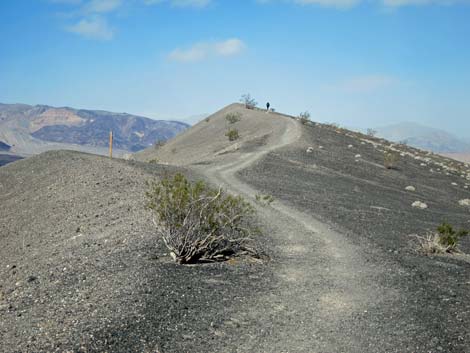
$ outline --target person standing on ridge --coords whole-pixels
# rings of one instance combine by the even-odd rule
[[[269,112],[270,107],[270,103],[268,101],[266,104],[267,110],[265,111]]]

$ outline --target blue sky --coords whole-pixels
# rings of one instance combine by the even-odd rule
[[[462,136],[470,137],[470,2],[465,0],[152,0],[2,0],[0,6],[0,102],[13,103],[44,104],[126,112],[158,118],[182,119],[192,115],[210,113],[238,99],[241,94],[250,92],[263,106],[268,99],[278,111],[294,114],[309,110],[314,120],[356,127],[373,127],[401,121],[413,121],[448,130]]]

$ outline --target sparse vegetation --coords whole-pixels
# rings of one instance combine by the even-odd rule
[[[149,159],[148,163],[153,164],[158,164],[159,162],[157,158],[155,158],[150,160]]]
[[[162,147],[166,144],[166,141],[164,140],[158,140],[160,141],[156,141],[154,144],[154,148],[157,149],[161,148]]]
[[[408,140],[406,139],[402,140],[401,140],[397,143],[403,146],[407,146],[408,144]]]
[[[328,122],[330,123],[326,123],[324,124],[325,126],[333,129],[336,130],[340,129],[340,125],[338,123],[332,122]]]
[[[441,254],[449,252],[449,248],[447,246],[443,246],[439,241],[439,234],[431,232],[424,236],[412,235],[417,239],[418,243],[418,250],[425,254]]]
[[[237,112],[233,113],[228,113],[225,117],[225,118],[229,124],[234,124],[240,121],[242,116],[241,113]]]
[[[454,230],[452,226],[444,221],[437,229],[439,236],[439,241],[442,245],[447,246],[452,250],[456,249],[459,241],[463,237],[469,235],[469,230],[462,229],[458,231]]]
[[[445,222],[437,228],[437,232],[433,232],[429,233],[425,236],[421,236],[415,235],[418,240],[420,250],[427,254],[437,254],[457,252],[458,250],[458,244],[461,238],[468,235],[470,231],[462,229],[458,231],[454,230],[453,226]]]
[[[240,101],[244,104],[247,109],[255,109],[258,104],[255,99],[252,98],[250,94],[244,94],[243,96],[242,94]]]
[[[154,212],[154,221],[157,231],[170,251],[172,256],[177,262],[182,264],[203,261],[220,261],[241,253],[255,254],[254,250],[248,246],[251,235],[256,232],[251,226],[251,220],[254,210],[241,196],[237,197],[227,194],[221,189],[212,189],[201,181],[192,184],[181,174],[176,174],[174,177],[152,182],[149,186],[149,190],[146,194],[148,201],[147,206]]]
[[[206,123],[209,123],[210,122],[210,118],[208,116],[205,120]]]
[[[240,138],[238,129],[232,128],[231,128],[226,132],[225,136],[227,136],[229,140],[230,141],[234,141]]]
[[[274,201],[274,197],[272,195],[268,195],[256,194],[255,196],[256,202],[264,206],[269,205]]]
[[[310,123],[311,119],[310,121],[311,116],[309,112],[307,111],[300,113],[299,116],[300,122],[305,125],[309,123]]]
[[[399,159],[399,154],[396,152],[389,151],[384,153],[384,167],[387,169],[392,169],[396,168],[396,165]]]
[[[377,131],[373,129],[369,128],[368,128],[366,132],[368,136],[373,137],[375,137],[377,133]]]

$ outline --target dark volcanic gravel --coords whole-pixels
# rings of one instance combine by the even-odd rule
[[[0,169],[0,352],[213,352],[236,347],[238,324],[227,325],[233,312],[249,303],[253,295],[270,287],[270,274],[266,266],[243,260],[196,266],[178,266],[171,261],[163,244],[156,239],[150,215],[144,208],[145,181],[164,174],[175,172],[175,168],[115,160],[74,152],[59,151],[47,153],[11,164]],[[233,328],[232,335],[226,330]]]
[[[402,147],[404,152],[416,153],[421,158],[433,158],[426,162],[402,155],[395,169],[388,170],[383,167],[383,146],[374,147],[372,143],[361,141],[365,136],[327,126],[303,126],[303,137],[299,142],[270,153],[254,166],[239,172],[240,178],[265,194],[269,194],[295,208],[324,221],[347,236],[349,240],[363,248],[371,264],[376,263],[390,268],[390,275],[376,280],[387,286],[397,288],[403,295],[402,303],[395,307],[377,308],[378,322],[369,322],[364,328],[365,335],[379,332],[378,328],[385,323],[414,322],[414,330],[410,324],[402,333],[388,331],[376,340],[386,340],[387,335],[396,336],[397,351],[434,352],[470,352],[470,263],[468,255],[442,256],[425,256],[416,252],[416,244],[409,235],[413,233],[424,234],[427,230],[434,229],[445,220],[458,227],[470,228],[470,209],[459,205],[458,200],[470,198],[470,190],[463,187],[470,182],[461,176],[470,170],[468,166],[406,147]],[[432,347],[425,350],[421,349],[413,350],[411,345],[401,347],[401,343],[409,336],[415,337],[415,347]],[[411,204],[418,200],[424,202],[430,207],[424,210],[412,208]],[[461,243],[461,249],[470,254],[470,236]],[[451,165],[460,171],[445,171],[434,162]],[[406,186],[415,186],[416,192],[405,191]],[[380,144],[380,140],[371,138],[371,142]],[[312,147],[312,152],[307,153],[308,147]],[[419,331],[427,334],[420,337]]]

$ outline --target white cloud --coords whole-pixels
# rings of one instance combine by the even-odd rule
[[[81,0],[49,0],[50,3],[64,4],[71,5],[76,5],[81,3]]]
[[[244,50],[246,46],[242,40],[235,38],[234,38],[218,42],[203,42],[197,43],[186,49],[177,48],[171,52],[168,56],[170,60],[182,62],[194,62],[203,60],[212,57],[224,57],[235,56]]]
[[[82,36],[89,39],[109,40],[113,38],[114,31],[108,24],[105,18],[98,16],[92,16],[94,17],[82,19],[74,25],[70,26],[66,28],[68,31]]]
[[[221,56],[231,56],[236,55],[242,51],[245,47],[245,46],[244,42],[239,39],[235,38],[231,39],[229,39],[225,41],[219,42],[214,44],[214,48],[213,48],[216,53]]]
[[[382,0],[383,5],[387,7],[393,7],[398,8],[396,7],[413,6],[417,6],[422,5],[420,6],[436,4],[437,5],[442,5],[465,4],[470,4],[470,0]]]
[[[352,7],[360,3],[362,1],[360,0],[293,0],[294,3],[301,5],[317,5],[327,7],[348,8]]]
[[[340,90],[349,93],[369,93],[373,92],[393,86],[399,82],[397,78],[387,75],[366,75],[362,76],[353,77],[342,82],[337,86]]]
[[[343,9],[348,9],[367,1],[365,0],[256,0],[259,4],[264,4],[276,2],[280,2],[291,3],[299,5],[314,5],[326,7],[333,7]],[[440,5],[467,4],[470,4],[470,0],[373,0],[369,2],[377,3],[388,8],[395,8],[409,6]]]
[[[185,49],[180,49],[178,48],[174,50],[169,54],[169,58],[174,61],[186,62],[190,62],[199,61],[205,59],[208,55],[209,51],[208,45],[201,43],[193,45],[191,48]]]
[[[266,4],[276,2],[281,2],[291,3],[299,5],[314,5],[326,7],[333,7],[337,8],[344,9],[350,8],[358,4],[364,0],[255,0],[261,4]]]
[[[144,0],[144,4],[149,5],[159,4],[162,3],[168,3],[176,7],[193,7],[200,8],[205,7],[211,3],[211,0]]]
[[[84,11],[90,13],[102,13],[111,12],[115,10],[121,6],[123,2],[122,0],[90,0],[84,7]]]

